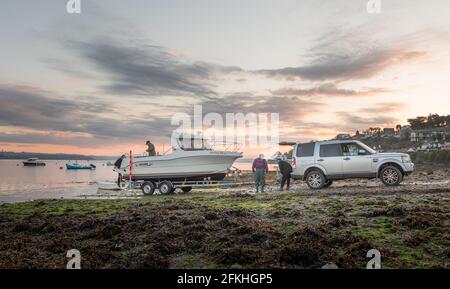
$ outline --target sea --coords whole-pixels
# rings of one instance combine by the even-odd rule
[[[31,167],[23,166],[23,160],[0,160],[0,203],[7,203],[20,202],[43,199],[75,198],[88,195],[89,196],[95,195],[98,189],[96,183],[98,181],[115,181],[117,178],[117,173],[113,172],[113,167],[107,165],[107,161],[76,161],[80,164],[95,164],[96,170],[66,170],[65,165],[71,160],[43,160],[47,166]],[[234,165],[241,170],[251,170],[251,160],[237,160]]]

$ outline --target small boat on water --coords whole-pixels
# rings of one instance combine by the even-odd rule
[[[27,160],[22,162],[24,166],[45,166],[46,164],[45,162],[41,161],[40,162],[38,158],[30,158]]]
[[[92,170],[96,169],[96,166],[92,164],[82,164],[74,163],[72,164],[66,164],[66,169],[69,170]]]
[[[121,189],[116,182],[101,181],[97,181],[97,185],[99,189],[104,190],[121,190]]]

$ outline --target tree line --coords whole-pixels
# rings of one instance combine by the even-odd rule
[[[427,129],[438,128],[448,126],[450,125],[450,115],[442,116],[441,116],[437,114],[430,114],[427,116],[419,116],[415,118],[412,118],[407,120],[410,125],[412,129]]]

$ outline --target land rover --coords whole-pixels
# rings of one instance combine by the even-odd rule
[[[355,140],[335,140],[331,141],[326,141],[303,143],[295,143],[292,155],[293,178],[304,180],[311,189],[319,189],[330,186],[334,180],[338,180],[352,178],[379,178],[386,186],[394,186],[398,185],[402,182],[404,177],[410,174],[414,171],[414,164],[412,163],[409,155],[404,153],[379,153],[363,143]]]

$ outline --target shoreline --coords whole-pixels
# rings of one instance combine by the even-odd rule
[[[0,269],[55,268],[63,269],[67,260],[64,254],[70,249],[78,249],[82,256],[82,268],[262,268],[317,268],[332,263],[341,268],[366,268],[366,251],[376,248],[382,254],[382,268],[449,268],[450,264],[450,168],[438,166],[420,167],[414,174],[405,179],[405,183],[397,187],[386,187],[376,180],[354,180],[338,181],[328,188],[312,191],[302,182],[295,182],[290,191],[279,192],[276,185],[269,186],[265,193],[255,194],[253,185],[224,189],[196,189],[188,193],[144,196],[138,191],[123,193],[109,191],[81,199],[54,199],[4,204],[0,204]],[[249,174],[246,180],[252,182],[253,175]]]
[[[114,200],[43,200],[24,203],[0,205],[0,268],[64,268],[65,252],[72,248],[80,249],[83,260],[83,268],[318,268],[327,263],[334,263],[340,268],[364,268],[366,261],[365,252],[373,247],[381,251],[383,260],[383,268],[448,268],[450,259],[448,227],[450,218],[450,187],[424,192],[412,192],[397,190],[381,193],[376,190],[362,193],[350,192],[345,187],[335,193],[328,189],[321,192],[299,191],[252,194],[244,192],[198,191],[193,193],[165,196],[158,195],[136,199]]]

